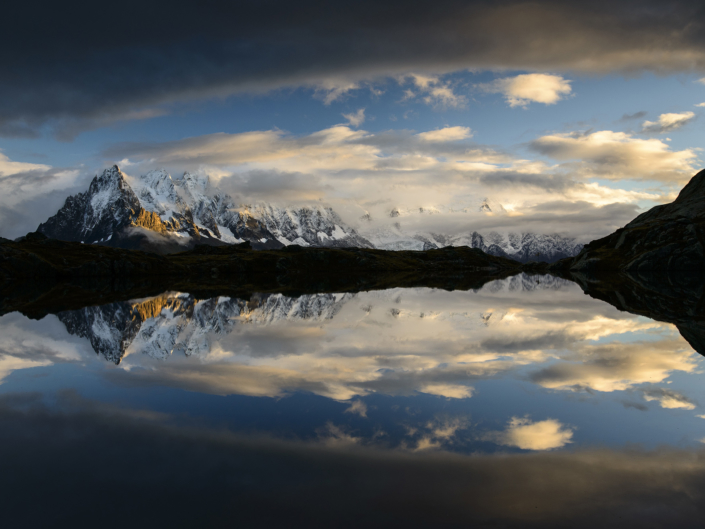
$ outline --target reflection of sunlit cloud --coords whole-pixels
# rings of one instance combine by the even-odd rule
[[[55,335],[48,336],[37,331],[43,328],[67,334],[63,328],[57,328],[59,324],[55,317],[51,316],[40,322],[23,319],[17,314],[3,316],[0,334],[2,341],[0,345],[0,383],[14,371],[50,365],[58,362],[77,361],[81,359],[81,355],[77,349],[76,344],[64,340]]]
[[[81,499],[104,498],[106,475],[130,487],[136,498],[146,498],[139,508],[159,520],[166,516],[178,526],[184,510],[176,508],[176,515],[154,500],[155,483],[187,491],[194,507],[188,520],[204,519],[216,526],[233,513],[233,504],[250,519],[260,521],[266,514],[261,505],[273,506],[277,522],[263,525],[291,526],[291,513],[305,513],[300,506],[312,504],[311,527],[336,525],[342,513],[366,520],[401,521],[407,526],[437,527],[440,519],[452,526],[484,526],[482,520],[492,520],[505,527],[624,527],[636,519],[643,527],[701,527],[705,494],[705,451],[702,446],[687,450],[662,447],[655,450],[582,449],[514,454],[459,454],[441,450],[411,453],[355,441],[357,433],[332,424],[321,428],[316,439],[276,439],[261,435],[245,435],[201,424],[173,424],[99,402],[78,402],[59,397],[49,408],[38,395],[32,400],[14,394],[0,396],[0,448],[4,454],[12,454],[11,465],[27,470],[29,477],[42,476],[43,480],[18,478],[17,472],[0,472],[2,490],[28,497],[46,490],[40,505],[52,507],[49,517]],[[134,509],[117,509],[109,514],[129,521]],[[26,517],[24,503],[14,509]],[[85,517],[95,516],[95,509],[86,509]],[[71,462],[71,479],[67,479],[67,462]],[[194,475],[203,486],[193,487]],[[101,472],[96,472],[96,461],[101,460]],[[331,518],[320,518],[322,508]]]
[[[458,430],[466,430],[469,424],[468,420],[462,417],[448,418],[450,417],[438,417],[419,428],[408,428],[408,433],[411,437],[420,434],[413,451],[421,451],[441,448],[445,445],[452,444]]]
[[[642,383],[655,383],[664,381],[672,371],[693,372],[697,366],[694,352],[683,347],[683,341],[663,340],[658,342],[640,343],[616,343],[598,346],[588,346],[582,349],[578,353],[565,358],[560,362],[538,371],[531,375],[531,380],[546,388],[557,389],[589,389],[607,392],[626,390]]]
[[[14,371],[19,370],[50,365],[53,363],[49,360],[42,360],[36,361],[24,358],[17,358],[10,356],[0,356],[0,382],[4,381],[4,379]]]
[[[483,438],[505,446],[511,446],[527,450],[549,450],[562,447],[571,442],[574,432],[555,419],[550,419],[534,422],[527,418],[513,417],[509,422],[507,429],[501,432],[492,432],[485,434]]]
[[[362,417],[367,418],[367,406],[362,400],[356,400],[351,403],[350,407],[345,410],[344,409],[345,413],[349,413],[356,414]]]
[[[469,386],[445,384],[436,384],[430,383],[422,386],[420,390],[421,392],[430,394],[459,399],[472,397],[473,392],[473,388]]]
[[[644,390],[644,399],[648,401],[655,401],[659,402],[662,408],[671,409],[680,409],[693,410],[697,406],[685,396],[677,392],[671,390],[660,388],[653,388],[651,389]]]
[[[342,447],[355,445],[361,443],[361,438],[353,436],[345,431],[341,427],[329,422],[325,426],[318,431],[318,438],[326,445],[332,447]]]
[[[585,340],[608,340],[613,336],[637,331],[670,337],[672,332],[667,326],[638,317],[627,316],[598,301],[589,301],[574,285],[542,286],[545,290],[524,291],[522,276],[491,283],[476,292],[448,292],[431,289],[394,289],[387,291],[303,296],[299,298],[257,295],[249,300],[222,298],[184,302],[176,293],[163,296],[162,305],[149,311],[117,370],[106,370],[105,376],[140,384],[159,384],[203,393],[277,397],[302,390],[343,402],[372,393],[400,396],[422,393],[456,399],[471,398],[475,381],[509,375],[530,366],[552,362],[529,377],[543,387],[555,389],[591,388],[607,392],[665,380],[671,371],[693,372],[695,355],[680,341],[669,340],[636,345],[622,342],[597,346],[585,346]],[[17,343],[40,340],[57,349],[56,333],[24,333]],[[73,344],[66,344],[63,361],[84,359]],[[32,355],[29,360],[57,359],[53,352],[51,356]],[[360,413],[360,404],[352,403],[350,413]],[[2,337],[13,336],[7,325],[3,326]],[[20,345],[11,356],[22,358]]]

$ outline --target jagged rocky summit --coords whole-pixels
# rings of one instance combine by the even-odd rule
[[[678,274],[700,274],[705,271],[705,170],[695,175],[682,190],[674,202],[657,206],[642,214],[626,225],[606,237],[590,242],[575,257],[564,260],[554,265],[556,269],[569,270],[573,272],[593,273],[619,271],[641,275],[666,272],[667,276],[677,279]]]
[[[40,225],[37,231],[53,239],[169,253],[186,250],[197,244],[217,245],[250,242],[255,249],[277,248],[293,244],[306,247],[351,247],[393,250],[426,250],[454,246],[466,246],[479,249],[491,255],[513,259],[523,263],[534,261],[552,262],[577,254],[582,247],[573,238],[529,233],[503,235],[493,232],[483,235],[475,231],[468,234],[452,236],[430,233],[404,233],[396,221],[387,228],[364,231],[365,221],[359,231],[347,225],[331,208],[318,205],[294,208],[280,208],[264,204],[238,207],[230,196],[211,186],[207,176],[187,173],[180,177],[173,177],[165,170],[155,170],[130,181],[115,165],[94,178],[87,191],[69,197],[59,212]],[[480,212],[491,211],[490,203],[485,198],[478,207]],[[389,218],[405,216],[395,208]]]
[[[152,171],[142,176],[131,186],[117,164],[94,178],[87,191],[68,198],[58,213],[39,226],[37,231],[54,239],[127,248],[159,250],[163,253],[184,250],[196,243],[217,245],[250,242],[257,248],[276,248],[291,244],[304,246],[353,247],[370,248],[371,244],[346,225],[330,207],[275,208],[270,206],[237,207],[228,195],[217,189],[211,189],[207,176],[188,173],[179,178],[173,178],[164,170]]]

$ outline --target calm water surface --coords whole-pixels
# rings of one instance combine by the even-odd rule
[[[515,276],[469,292],[415,289],[292,297],[254,294],[250,299],[198,299],[180,292],[51,315],[37,322],[15,312],[0,318],[0,445],[3,449],[0,486],[8,520],[28,526],[56,522],[149,525],[266,526],[515,526],[624,526],[626,521],[657,528],[676,521],[684,526],[701,527],[705,497],[705,363],[672,325],[625,313],[585,295],[574,283],[549,277]]]

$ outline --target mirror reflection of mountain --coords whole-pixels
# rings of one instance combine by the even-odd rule
[[[199,299],[187,293],[166,293],[149,299],[118,302],[76,310],[58,312],[57,316],[70,333],[88,339],[96,352],[117,365],[129,348],[157,358],[165,358],[172,354],[207,354],[210,346],[209,336],[226,334],[232,331],[236,324],[252,324],[263,325],[286,321],[317,322],[332,319],[348,301],[356,297],[355,293],[315,294],[291,297],[280,294],[253,294],[248,300],[221,296],[208,299]],[[521,274],[502,281],[494,281],[487,285],[487,291],[494,293],[504,290],[511,292],[556,289],[569,284],[567,280],[549,276],[531,276]]]
[[[193,354],[207,354],[210,348],[209,334],[221,335],[231,332],[236,323],[253,323],[264,324],[284,320],[300,320],[316,321],[332,318],[353,294],[326,294],[306,295],[294,298],[281,295],[255,294],[248,300],[220,297],[200,300],[189,294],[167,293],[160,296],[144,300],[118,302],[100,306],[87,307],[79,310],[58,312],[57,316],[71,334],[87,338],[95,351],[117,365],[130,347],[156,358],[165,358],[172,354],[179,353],[189,356]]]

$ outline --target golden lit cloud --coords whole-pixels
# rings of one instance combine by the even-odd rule
[[[685,396],[680,393],[670,390],[662,388],[653,388],[651,389],[644,390],[644,399],[648,401],[655,401],[659,402],[662,408],[671,409],[678,409],[693,410],[697,406]]]
[[[543,136],[530,143],[530,149],[562,162],[571,162],[566,166],[584,177],[598,177],[613,180],[631,179],[640,180],[653,180],[671,183],[684,182],[696,172],[697,155],[692,148],[673,152],[667,143],[657,139],[638,139],[627,133],[606,130],[586,134],[570,133],[560,133]]]
[[[633,343],[614,343],[605,345],[584,347],[576,354],[563,357],[563,362],[543,369],[532,375],[532,380],[546,388],[566,390],[589,389],[605,392],[622,391],[643,383],[657,383],[666,380],[673,371],[692,373],[698,367],[696,354],[680,340],[664,340],[659,342]]]
[[[513,417],[509,422],[507,429],[501,432],[492,432],[485,434],[483,438],[501,445],[515,447],[526,450],[534,450],[539,451],[560,448],[571,442],[573,435],[573,430],[554,419],[548,419],[541,421],[533,422],[528,418]]]
[[[695,113],[690,111],[679,113],[668,113],[660,115],[657,121],[644,121],[642,128],[642,132],[651,133],[665,133],[680,128],[695,118]]]
[[[570,81],[558,75],[540,74],[523,74],[515,77],[496,80],[492,83],[480,86],[486,91],[503,94],[511,107],[520,106],[524,107],[532,102],[536,102],[548,105],[554,104],[571,93]]]
[[[417,136],[422,140],[428,142],[443,142],[456,141],[464,139],[471,138],[473,134],[469,127],[456,126],[454,127],[448,127],[418,134]]]

